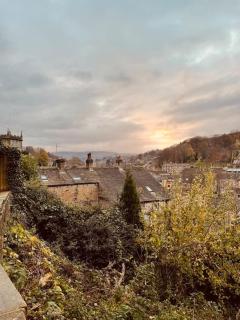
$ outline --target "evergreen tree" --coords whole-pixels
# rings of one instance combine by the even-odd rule
[[[128,170],[126,174],[125,182],[124,185],[120,199],[119,207],[127,223],[130,224],[134,225],[135,227],[142,228],[142,224],[140,218],[141,207],[139,197],[137,191],[135,182],[130,171]]]

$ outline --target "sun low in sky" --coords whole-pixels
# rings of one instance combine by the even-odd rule
[[[119,152],[141,152],[156,148],[162,148],[196,135],[210,135],[239,129],[240,115],[240,0],[120,0],[43,0],[39,1],[27,0],[0,0],[0,127],[2,132],[9,128],[18,133],[23,129],[25,145],[41,146],[53,151],[57,142],[63,150],[111,150]]]

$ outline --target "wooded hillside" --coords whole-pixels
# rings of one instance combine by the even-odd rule
[[[195,137],[184,141],[179,144],[170,147],[162,150],[151,151],[139,156],[142,157],[157,157],[160,165],[164,162],[190,162],[198,160],[202,160],[208,162],[222,162],[226,163],[231,161],[232,153],[233,149],[240,148],[240,131],[221,135],[216,135],[212,137]]]

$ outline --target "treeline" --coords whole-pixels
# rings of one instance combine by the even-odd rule
[[[52,158],[52,155],[48,153],[45,149],[41,148],[34,148],[31,146],[27,146],[24,151],[24,154],[32,157],[32,159],[34,159],[39,166],[47,166],[49,162],[49,159]]]
[[[232,157],[232,151],[237,148],[240,148],[240,132],[234,132],[232,133],[226,134],[210,137],[195,137],[185,141],[179,144],[162,150],[151,151],[139,157],[147,157],[151,156],[157,158],[159,165],[165,162],[175,162],[182,163],[195,161],[200,160],[208,162],[221,162],[223,163],[230,162]]]

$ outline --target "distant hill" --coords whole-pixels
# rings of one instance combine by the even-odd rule
[[[86,151],[82,152],[66,151],[61,151],[56,154],[55,152],[55,155],[68,159],[70,159],[73,157],[77,157],[84,161],[86,160],[88,152]],[[113,158],[117,156],[118,154],[119,153],[108,151],[92,151],[92,158],[95,160],[101,160],[109,158]],[[123,158],[125,156],[129,156],[129,154],[122,154]]]
[[[190,162],[198,160],[202,160],[208,162],[219,162],[226,163],[231,161],[232,151],[236,149],[240,149],[240,131],[236,132],[230,133],[229,134],[217,135],[210,137],[200,137],[200,136],[191,138],[180,143],[162,150],[155,150],[139,155],[138,158],[147,160],[155,158],[159,166],[164,162],[178,162],[183,163]]]

